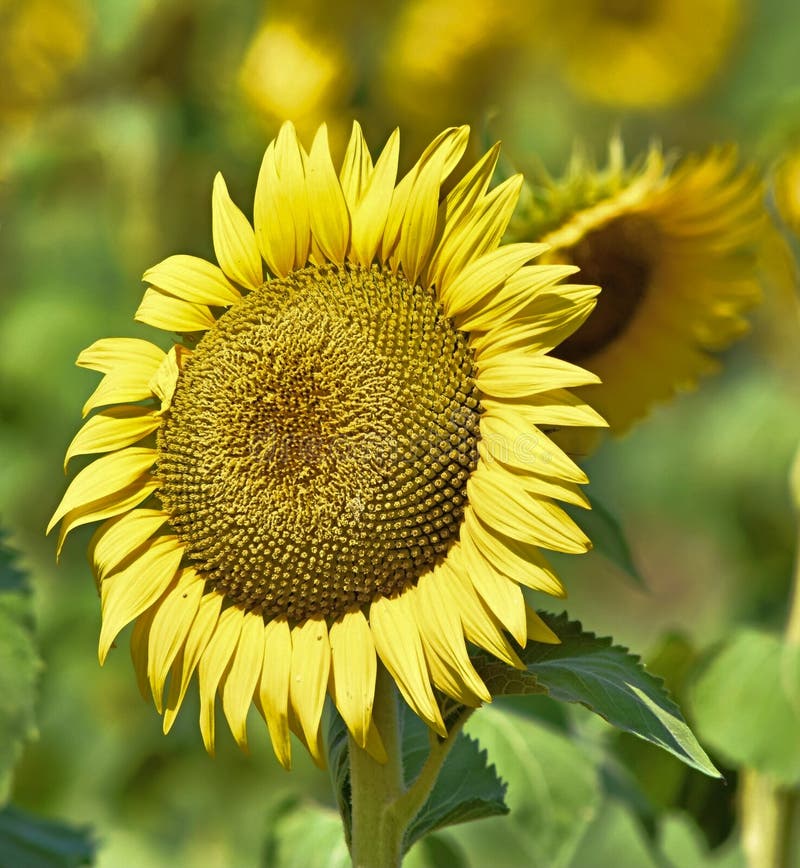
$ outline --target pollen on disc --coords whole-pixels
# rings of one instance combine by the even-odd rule
[[[402,591],[444,556],[457,537],[466,501],[466,481],[476,465],[480,404],[467,337],[446,317],[432,292],[376,267],[313,266],[269,282],[225,313],[199,343],[180,376],[171,406],[159,430],[157,472],[163,482],[159,494],[191,561],[217,590],[237,605],[300,622],[316,615],[335,618],[356,606]]]

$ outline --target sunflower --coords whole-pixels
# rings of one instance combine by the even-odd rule
[[[702,91],[727,59],[740,28],[742,15],[741,0],[572,0],[568,4],[557,0],[537,0],[538,25],[530,33],[537,46],[546,39],[555,61],[574,90],[590,100],[613,105],[648,107],[666,105],[690,98]]]
[[[580,266],[582,277],[603,287],[593,316],[556,350],[556,355],[598,373],[601,383],[582,393],[606,419],[614,433],[623,433],[655,403],[672,397],[677,390],[692,387],[701,376],[719,369],[713,352],[725,348],[749,329],[743,314],[760,300],[777,234],[764,206],[763,189],[754,167],[739,168],[734,148],[716,148],[703,157],[692,156],[671,170],[656,145],[637,165],[627,169],[619,140],[612,141],[608,166],[600,172],[578,151],[565,177],[558,182],[545,176],[540,184],[526,188],[524,203],[509,232],[509,240],[537,238],[550,246],[542,261]]]
[[[466,150],[468,129],[451,127],[433,141],[410,172],[396,184],[399,138],[395,131],[374,164],[357,123],[337,176],[323,125],[307,154],[288,123],[266,150],[255,192],[254,227],[231,199],[221,174],[213,184],[212,225],[217,265],[192,256],[174,255],[144,272],[147,287],[136,320],[182,337],[166,351],[143,339],[102,339],[81,353],[77,364],[105,374],[83,409],[94,414],[73,439],[65,456],[99,455],[73,478],[49,525],[61,524],[59,547],[73,527],[102,520],[89,545],[103,610],[98,654],[102,663],[120,630],[132,621],[131,652],[142,690],[151,692],[169,730],[195,671],[198,675],[201,731],[207,750],[214,751],[216,694],[237,743],[245,746],[247,709],[254,703],[265,719],[277,757],[288,768],[292,730],[321,764],[320,715],[328,692],[356,742],[380,760],[385,754],[371,714],[377,667],[384,666],[411,708],[436,732],[446,732],[435,690],[473,707],[492,698],[467,656],[467,640],[520,667],[514,643],[559,641],[523,599],[521,585],[562,596],[562,586],[539,549],[583,553],[591,543],[555,501],[584,505],[584,474],[538,427],[603,424],[596,413],[566,389],[597,381],[596,376],[547,353],[589,315],[598,289],[558,282],[576,270],[570,266],[529,264],[544,248],[528,243],[499,246],[522,186],[518,175],[488,190],[498,156],[496,145],[444,197],[440,187]]]
[[[379,81],[381,101],[410,121],[414,128],[434,125],[438,128],[455,117],[482,117],[502,93],[504,86],[510,82],[515,68],[525,55],[527,44],[527,29],[520,26],[521,16],[526,14],[526,5],[515,0],[499,4],[488,4],[479,0],[410,0],[402,8],[395,21],[384,52]]]
[[[339,33],[321,33],[300,16],[269,16],[264,20],[247,48],[239,74],[240,86],[246,98],[273,130],[291,114],[300,131],[313,131],[324,118],[336,124],[333,139],[344,144],[349,130],[340,117],[353,91],[354,69]]]
[[[782,156],[775,169],[774,176],[774,191],[775,203],[782,219],[795,235],[800,236],[800,146],[796,146]]]
[[[75,66],[85,54],[90,21],[88,9],[81,0],[0,0],[0,30],[3,34],[3,50],[0,56],[0,80],[4,81],[0,95],[0,117],[13,121],[26,120],[41,103],[55,95],[63,79]]]

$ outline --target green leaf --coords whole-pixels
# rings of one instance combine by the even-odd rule
[[[12,556],[0,532],[0,805],[8,799],[11,782],[11,773],[21,751],[22,745],[36,733],[34,706],[36,682],[40,666],[33,639],[33,624],[30,594],[25,577],[14,565]]]
[[[719,648],[699,674],[689,692],[690,705],[699,733],[732,766],[748,766],[771,776],[781,784],[793,786],[800,783],[800,740],[796,737],[800,727],[800,649],[786,644],[777,636],[749,629],[740,631]]]
[[[727,868],[746,868],[746,860],[736,840],[724,844],[713,852],[709,850],[707,843],[701,830],[689,815],[678,812],[672,812],[663,817],[659,825],[658,844],[666,868]]]
[[[563,507],[579,525],[592,541],[595,551],[603,556],[627,576],[635,581],[639,586],[645,587],[645,582],[635,562],[624,532],[618,519],[595,497],[587,494],[591,507],[590,511],[567,505]]]
[[[612,799],[607,799],[595,820],[587,830],[571,863],[569,868],[607,868],[612,865],[616,868],[663,868],[653,855],[643,829],[632,814],[621,804]],[[700,868],[693,863],[687,863],[681,868]]]
[[[426,837],[414,845],[403,861],[403,868],[471,868],[466,854],[458,842],[451,837],[447,838],[443,835],[434,833]]]
[[[579,622],[570,622],[565,614],[557,616],[539,613],[562,641],[558,646],[530,641],[520,655],[526,666],[526,670],[517,670],[482,652],[472,653],[473,663],[493,695],[545,693],[560,701],[581,703],[619,729],[632,733],[667,750],[689,765],[711,776],[721,777],[685,722],[679,709],[666,692],[661,681],[648,673],[639,659],[624,648],[612,645],[611,638],[598,638],[592,633],[584,632]]]
[[[351,868],[351,861],[347,845],[343,837],[341,820],[335,811],[314,803],[301,801],[293,797],[282,802],[269,818],[268,831],[262,864],[266,868]]]
[[[488,817],[507,814],[509,810],[505,803],[506,785],[500,780],[494,766],[487,763],[487,754],[474,740],[460,732],[444,763],[430,796],[407,830],[404,845],[405,850],[424,836],[435,830],[448,826]],[[409,710],[406,714],[403,737],[404,758],[408,781],[409,765],[421,767],[412,747],[424,739],[426,746],[422,761],[427,753],[428,736],[426,725]]]
[[[340,714],[330,707],[326,706],[327,724],[327,736],[325,743],[329,773],[339,812],[344,831],[345,842],[348,848],[351,842],[352,822],[349,764],[348,731]]]
[[[406,851],[424,836],[435,830],[466,821],[508,813],[508,809],[504,802],[505,786],[499,779],[493,766],[488,765],[486,754],[473,739],[460,732],[442,767],[432,792],[407,830],[404,846]],[[339,715],[334,713],[329,722],[327,744],[329,770],[345,832],[345,838],[349,843],[351,832],[351,813],[348,745],[346,728]],[[428,728],[411,710],[406,704],[400,702],[404,778],[407,784],[411,783],[420,772],[429,752],[430,745]]]
[[[22,811],[15,807],[8,806],[0,812],[0,865],[16,868],[68,868],[93,864],[96,846],[88,829],[74,828],[65,824],[43,819]]]
[[[600,783],[591,757],[581,744],[542,723],[499,711],[490,705],[478,710],[466,724],[466,732],[481,743],[508,784],[507,801],[510,811],[509,816],[492,818],[460,827],[456,836],[473,867],[512,868],[567,868],[580,840],[597,812],[600,802]]]

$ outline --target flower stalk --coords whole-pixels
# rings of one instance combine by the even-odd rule
[[[348,735],[349,745],[352,818],[351,855],[354,868],[401,868],[406,831],[425,803],[434,786],[448,754],[472,710],[468,708],[451,727],[447,739],[441,740],[431,731],[428,758],[414,781],[407,785],[404,778],[400,709],[395,684],[384,668],[379,666],[372,717],[381,734],[388,758],[385,764],[378,763]]]
[[[771,868],[796,864],[795,857],[800,842],[793,831],[800,806],[800,794],[797,789],[779,786],[770,776],[753,769],[744,769],[741,800],[742,841],[749,868]],[[800,653],[800,449],[797,450],[790,474],[790,488],[798,520],[797,543],[789,611],[784,634],[784,641],[790,653]]]

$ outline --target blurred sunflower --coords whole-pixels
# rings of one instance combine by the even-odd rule
[[[72,70],[85,53],[90,20],[88,10],[80,0],[0,0],[0,31],[3,35],[3,48],[0,57],[0,118],[15,122],[27,119],[41,103],[55,96],[64,76]]]
[[[782,219],[795,234],[800,236],[800,147],[796,147],[784,155],[775,169],[773,186],[776,205]]]
[[[526,29],[520,26],[520,16],[526,7],[515,0],[500,4],[488,4],[479,0],[410,0],[401,8],[386,44],[380,78],[380,103],[389,107],[385,112],[404,118],[417,129],[439,128],[457,118],[481,118],[500,94],[504,83],[509,81],[516,62],[524,56],[527,40]]]
[[[723,349],[749,329],[743,314],[760,300],[767,262],[776,233],[763,204],[763,189],[754,167],[739,169],[734,148],[717,148],[704,157],[690,157],[672,171],[666,166],[661,150],[655,146],[639,164],[627,169],[620,142],[613,141],[608,166],[600,172],[578,151],[565,177],[559,182],[544,176],[540,185],[526,188],[523,205],[510,230],[509,240],[537,239],[551,246],[541,261],[579,265],[582,278],[603,287],[595,310],[584,326],[562,344],[555,354],[598,373],[602,384],[582,392],[616,433],[623,433],[656,402],[670,398],[679,389],[692,387],[700,376],[716,371],[719,363],[710,352]]]
[[[291,116],[301,135],[312,133],[323,120],[336,125],[330,132],[334,141],[346,141],[347,131],[341,116],[349,102],[353,87],[354,73],[345,46],[339,42],[334,34],[323,34],[306,18],[287,15],[266,18],[248,46],[239,74],[239,83],[246,98],[270,128],[274,129]]]
[[[572,0],[566,3],[555,0],[539,0],[537,27],[531,29],[532,39],[547,40],[556,62],[573,88],[586,98],[603,103],[634,107],[655,107],[682,101],[701,92],[727,59],[741,24],[742,15],[741,0]]]
[[[547,353],[589,316],[598,288],[558,283],[575,268],[527,264],[543,249],[538,244],[499,245],[519,195],[519,175],[488,191],[499,152],[495,146],[444,197],[440,187],[467,148],[467,128],[450,128],[436,138],[411,171],[395,184],[400,136],[394,132],[375,164],[356,124],[340,172],[335,173],[324,125],[306,154],[288,123],[267,149],[256,186],[253,227],[231,199],[219,174],[212,195],[213,241],[219,266],[191,256],[172,256],[144,273],[148,287],[135,319],[184,337],[167,352],[142,339],[102,339],[80,354],[78,364],[106,375],[84,406],[84,414],[101,406],[68,447],[67,456],[106,453],[82,469],[70,484],[49,525],[62,523],[59,544],[78,525],[104,519],[90,543],[90,557],[99,583],[103,617],[99,647],[102,662],[120,630],[133,620],[132,653],[143,693],[149,688],[169,730],[194,672],[198,671],[202,739],[214,750],[216,693],[237,743],[245,745],[247,711],[254,702],[266,720],[277,757],[289,766],[291,729],[321,764],[320,719],[328,691],[356,741],[379,759],[385,755],[371,715],[379,659],[412,709],[436,732],[445,732],[434,688],[472,706],[492,698],[468,658],[465,638],[513,665],[522,665],[510,640],[559,641],[523,600],[520,584],[562,596],[562,586],[538,548],[583,553],[591,544],[555,501],[587,505],[579,486],[587,477],[537,427],[604,424],[595,412],[565,389],[597,381],[595,376]]]

